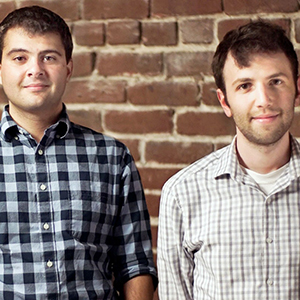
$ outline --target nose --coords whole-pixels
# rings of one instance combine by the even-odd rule
[[[270,106],[272,102],[271,97],[272,99],[270,92],[267,87],[263,84],[258,84],[256,88],[256,95],[255,93],[256,99],[256,105],[259,107],[266,107]]]
[[[29,65],[27,72],[27,76],[30,77],[37,78],[43,76],[45,73],[44,68],[43,70],[42,63],[37,59],[32,59],[32,60]]]

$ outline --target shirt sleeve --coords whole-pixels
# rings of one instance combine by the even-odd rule
[[[157,277],[156,270],[153,259],[151,230],[149,213],[148,212],[140,176],[131,155],[127,152],[124,157],[124,167],[121,176],[119,189],[120,199],[120,209],[115,228],[114,238],[115,242],[114,272],[116,288],[119,290],[123,284],[134,277],[147,274],[152,275],[155,287],[157,284]]]
[[[158,288],[160,300],[179,300],[184,299],[188,300],[193,299],[193,276],[194,264],[193,259],[185,250],[183,246],[184,231],[183,228],[183,215],[182,210],[176,198],[172,185],[166,184],[163,189],[161,198],[159,219],[158,240],[157,259],[159,282],[159,286]]]

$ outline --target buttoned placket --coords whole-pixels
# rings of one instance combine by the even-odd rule
[[[276,272],[277,268],[276,263],[276,242],[275,238],[276,236],[275,232],[276,220],[274,209],[274,206],[272,200],[272,196],[268,196],[265,200],[265,238],[264,245],[265,243],[264,264],[265,268],[264,273],[266,277],[265,280],[265,284],[268,291],[268,295],[274,294],[275,290],[276,280]]]

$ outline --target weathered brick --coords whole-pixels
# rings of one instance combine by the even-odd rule
[[[294,118],[291,128],[291,130],[290,130],[292,134],[296,137],[300,137],[300,114],[299,112],[295,112]]]
[[[100,46],[104,45],[104,24],[102,23],[91,23],[86,22],[82,23],[78,23],[74,25],[73,30],[73,35],[75,38],[75,40],[78,45],[93,46]]]
[[[213,151],[213,145],[210,143],[181,142],[172,142],[164,141],[166,142],[156,141],[151,141],[146,144],[145,157],[147,162],[153,162],[173,164],[189,164],[210,153]]]
[[[261,13],[272,13],[279,12],[284,13],[293,12],[297,12],[299,8],[299,5],[297,0],[282,1],[282,0],[263,1],[259,0],[244,1],[238,0],[224,0],[223,2],[224,8],[224,12],[229,15],[234,15],[250,13],[249,14],[256,13],[254,14]]]
[[[68,103],[121,103],[125,101],[125,81],[115,80],[117,81],[109,80],[90,81],[88,80],[73,80],[68,83],[65,93],[64,97],[64,101]]]
[[[173,114],[172,110],[155,110],[151,111],[107,111],[104,117],[105,119],[105,125],[108,130],[116,132],[127,133],[143,134],[152,133],[170,133],[173,128],[173,123],[172,118]]]
[[[73,56],[73,62],[74,67],[73,72],[73,77],[87,76],[91,74],[93,70],[93,54],[88,52],[82,52],[84,53],[79,52],[81,53],[74,53]]]
[[[136,20],[124,20],[120,21],[112,21],[108,22],[107,27],[107,34],[106,32],[107,43],[112,45],[125,44],[138,44],[140,41],[140,24],[141,23]]]
[[[204,2],[197,0],[152,0],[151,3],[152,7],[151,8],[152,16],[158,16],[162,17],[165,16],[182,15],[180,16],[187,15],[193,15],[210,14],[222,12],[222,0],[212,0]]]
[[[160,22],[154,21],[156,22],[143,22],[142,25],[142,41],[144,45],[149,46],[165,46],[176,45],[177,43],[177,23],[175,22]]]
[[[203,19],[197,20],[183,20],[179,25],[183,43],[200,43],[207,44],[212,43],[212,42],[214,38],[213,31],[214,21],[211,19]]]
[[[0,85],[0,103],[3,103],[1,104],[5,103],[6,105],[7,101],[8,101],[6,96],[3,90],[2,85]]]
[[[57,0],[30,0],[28,1],[20,1],[20,7],[30,6],[35,5],[41,5],[41,1],[42,2],[42,6],[55,12],[58,14],[67,21],[70,20],[74,21],[79,19],[79,6],[80,2],[77,0],[63,0],[65,1]]]
[[[158,53],[127,53],[120,52],[116,53],[99,53],[97,57],[97,68],[100,75],[108,76],[126,74],[130,75],[131,74],[139,73],[145,75],[159,75],[162,71],[162,54]]]
[[[101,123],[101,114],[99,111],[91,110],[68,110],[68,113],[71,121],[77,124],[88,127],[96,131],[100,132],[104,131]]]
[[[202,86],[202,94],[201,101],[205,104],[211,106],[220,106],[217,96],[216,89],[217,91],[217,88],[214,82],[210,82],[208,83],[204,83]]]
[[[140,167],[139,170],[142,180],[143,186],[145,189],[154,190],[161,190],[165,182],[172,176],[180,170],[180,168],[154,168]]]
[[[182,52],[166,53],[166,67],[168,76],[198,76],[202,74],[211,74],[211,62],[213,57],[213,53],[209,51],[205,51],[201,52]]]
[[[159,213],[160,198],[161,197],[155,194],[146,193],[146,196],[145,194],[148,209],[150,216],[154,217],[158,217]]]
[[[219,41],[221,41],[225,35],[225,34],[231,30],[235,29],[250,22],[251,19],[249,18],[245,18],[241,19],[234,19],[222,20],[218,22],[218,37]]]
[[[122,142],[127,146],[134,159],[136,162],[140,160],[141,156],[140,155],[139,147],[140,145],[140,141],[136,139],[130,140],[132,139],[118,139]]]
[[[231,118],[227,118],[225,114],[221,112],[222,113],[214,113],[192,112],[188,112],[179,115],[177,121],[177,133],[185,135],[205,135],[212,136],[235,135],[235,127],[233,122]]]
[[[136,105],[157,105],[180,106],[196,106],[199,104],[197,100],[198,94],[198,85],[194,82],[168,82],[165,81],[161,82],[145,82],[139,83],[133,86],[128,87],[127,92],[127,97],[130,102]]]
[[[149,13],[149,9],[148,0],[128,0],[124,1],[114,0],[83,0],[83,18],[88,20],[95,19],[125,18],[129,18],[138,19],[147,18]]]
[[[0,3],[0,20],[3,20],[6,15],[15,9],[16,9],[15,1],[8,1],[10,2],[6,2]]]
[[[239,27],[246,24],[251,20],[247,18],[245,19],[223,20],[218,23],[218,36],[219,40],[222,40],[226,33],[231,30]],[[269,21],[280,26],[285,30],[287,35],[290,36],[291,28],[290,29],[291,24],[290,20],[286,19],[282,19],[278,18],[280,19],[271,19],[273,20],[266,19],[266,21]]]
[[[152,247],[155,248],[157,247],[157,243],[158,231],[158,226],[151,226],[152,243]]]
[[[294,21],[295,25],[295,38],[297,43],[299,43],[300,41],[300,19],[297,19]]]

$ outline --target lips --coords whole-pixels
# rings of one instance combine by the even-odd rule
[[[264,114],[253,117],[251,118],[254,120],[259,122],[266,123],[270,122],[274,120],[278,117],[279,114],[277,113],[273,114]]]
[[[49,85],[44,83],[30,83],[32,84],[24,85],[24,88],[32,91],[37,91],[35,92],[41,91],[49,87]]]

